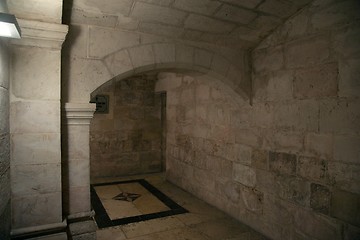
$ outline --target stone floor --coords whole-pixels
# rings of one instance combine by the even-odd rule
[[[200,200],[165,180],[164,174],[153,174],[151,175],[135,176],[128,178],[106,179],[99,179],[96,183],[112,182],[136,179],[144,179],[163,193],[188,211],[188,213],[181,214],[121,225],[113,227],[103,228],[97,230],[97,240],[121,240],[125,239],[138,240],[231,240],[254,240],[267,239],[259,233],[247,226],[233,219],[217,209]],[[121,185],[123,186],[112,185],[111,187],[95,188],[102,202],[109,202],[103,206],[112,218],[132,216],[137,213],[142,214],[148,203],[145,201],[134,204],[137,200],[133,201],[110,201],[118,192],[113,189],[118,186],[121,191],[125,189],[129,192],[134,192],[141,191],[149,200],[154,210],[165,210],[165,207],[148,195],[148,193],[133,184]],[[121,210],[127,203],[132,210],[123,215]]]

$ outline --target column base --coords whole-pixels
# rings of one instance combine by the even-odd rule
[[[62,223],[52,224],[47,225],[30,227],[12,230],[11,235],[11,240],[16,240],[29,239],[36,240],[40,239],[45,240],[68,240],[66,232],[67,224],[67,223],[65,219]]]
[[[78,218],[70,219],[68,221],[68,230],[69,238],[73,240],[96,240],[96,225],[94,219],[91,217],[80,217],[82,218]]]

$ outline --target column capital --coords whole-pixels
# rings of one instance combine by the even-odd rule
[[[9,42],[14,45],[19,45],[40,47],[47,48],[56,49],[60,50],[68,32],[68,26],[62,24],[41,22],[39,21],[21,19],[17,19],[21,29],[22,35],[21,39],[13,39]]]
[[[92,103],[65,103],[65,105],[63,108],[63,118],[64,124],[69,125],[89,125],[94,113],[96,109],[96,104]]]

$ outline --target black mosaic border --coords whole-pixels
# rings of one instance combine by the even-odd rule
[[[92,206],[95,212],[95,219],[97,224],[100,229],[103,228],[110,227],[143,221],[159,218],[185,213],[189,212],[186,209],[179,205],[145,180],[143,179],[137,179],[135,180],[121,181],[108,183],[92,184],[91,187],[91,200]],[[111,220],[107,213],[98,196],[94,188],[96,186],[114,185],[117,184],[134,183],[132,182],[136,182],[141,185],[156,197],[168,207],[171,209],[169,210],[155,213],[140,215],[129,217],[119,219]]]

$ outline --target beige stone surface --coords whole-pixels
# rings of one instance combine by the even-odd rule
[[[122,227],[122,229],[127,237],[131,238],[139,236],[146,235],[150,233],[160,232],[168,230],[176,227],[176,228],[184,226],[184,224],[174,217],[165,217],[167,218],[163,218],[155,219],[138,223],[137,224],[131,223]]]
[[[64,165],[67,165],[68,171],[64,171],[61,173],[69,178],[68,182],[71,187],[75,187],[88,186],[90,183],[90,177],[89,179],[90,171],[90,165],[89,161],[86,158],[82,159],[77,159],[71,160],[66,164]]]
[[[39,101],[33,102],[18,101],[10,103],[10,119],[12,123],[9,130],[13,133],[60,133],[60,103],[57,101]],[[43,116],[45,113],[47,116],[45,119]]]
[[[152,45],[145,45],[141,46],[129,49],[130,58],[131,58],[134,68],[139,67],[141,67],[151,65],[155,63],[155,54]]]
[[[150,4],[139,2],[137,2],[134,7],[132,11],[130,16],[145,21],[151,21],[169,24],[172,25],[180,25],[185,18],[186,17],[186,13],[173,9],[165,7]],[[160,12],[162,14],[156,14]]]
[[[70,187],[65,195],[64,206],[65,205],[64,209],[67,214],[74,214],[79,213],[88,212],[91,210],[90,197],[90,189],[89,184],[88,186],[74,187]]]
[[[28,99],[35,100],[33,99],[56,100],[60,98],[60,51],[51,51],[33,48],[18,47],[13,51],[12,64],[12,79],[11,83],[13,95],[18,98]],[[42,71],[33,71],[40,66],[42,67]]]
[[[357,136],[358,137],[348,136],[335,136],[334,139],[334,159],[347,163],[358,163],[360,162],[359,149],[360,138]]]
[[[179,27],[166,25],[159,23],[146,22],[142,22],[139,26],[139,28],[142,32],[147,33],[154,34],[167,37],[174,38],[180,37],[184,34],[184,30],[183,29]]]
[[[12,208],[13,220],[12,224],[13,228],[20,228],[24,227],[44,225],[54,223],[58,223],[62,222],[62,213],[61,196],[61,192],[54,192],[52,193],[42,194],[28,195],[12,199]],[[27,209],[31,209],[31,211],[27,211]]]
[[[348,134],[358,134],[360,131],[360,127],[357,123],[360,116],[359,100],[355,98],[356,99],[342,99],[341,98],[337,99],[325,100],[320,102],[320,109],[319,126],[320,132],[325,133]]]
[[[128,14],[132,5],[132,1],[130,0],[124,0],[120,2],[115,1],[117,0],[112,0],[101,3],[97,1],[93,0],[88,1],[84,2],[84,1],[75,0],[74,2],[73,0],[73,5],[82,9],[86,11],[98,13],[111,13],[115,15],[119,13],[122,14]]]
[[[170,63],[175,62],[175,45],[166,43],[162,44],[156,44],[154,45],[155,61],[157,63]]]
[[[12,163],[16,165],[21,164],[31,164],[54,163],[59,163],[60,161],[61,146],[60,145],[60,133],[21,133],[17,134],[12,134],[12,146],[11,150],[12,154]]]
[[[286,46],[285,53],[286,67],[290,68],[305,67],[310,67],[313,65],[322,63],[328,59],[330,55],[330,43],[326,36],[317,36],[317,37],[299,41],[293,42]]]
[[[226,5],[222,5],[220,9],[216,12],[215,16],[223,20],[235,22],[241,24],[247,24],[254,20],[257,16],[257,14],[252,11],[251,11],[225,4]]]
[[[9,132],[10,127],[9,120],[9,114],[9,94],[8,89],[4,88],[0,86],[0,115],[3,116],[0,120],[0,134],[4,134]]]
[[[360,88],[358,79],[360,78],[360,60],[356,59],[352,59],[344,61],[340,61],[339,66],[339,96],[342,97],[358,97],[360,92]]]
[[[26,164],[16,165],[12,165],[11,169],[12,177],[11,181],[12,187],[12,197],[19,198],[28,195],[37,195],[50,193],[57,192],[61,192],[61,168],[59,163],[53,164],[48,163],[46,164],[38,164],[34,165]]]
[[[306,152],[313,155],[322,157],[323,158],[330,159],[333,157],[334,141],[333,135],[329,134],[323,134],[309,133],[305,135],[305,140],[304,144],[305,148],[305,152]]]
[[[90,27],[89,32],[89,56],[95,58],[102,58],[107,55],[122,49],[138,45],[140,44],[140,35],[136,33],[128,32],[106,28]]]
[[[130,57],[128,50],[122,50],[117,52],[106,57],[104,60],[105,63],[112,75],[112,76],[116,76],[133,70],[133,66]]]
[[[213,19],[212,18],[199,15],[192,14],[186,19],[185,23],[185,27],[190,29],[208,32],[213,33],[227,33],[234,29],[235,25],[231,23],[226,22]]]
[[[54,1],[50,4],[41,0],[29,0],[31,1],[25,0],[6,0],[9,11],[17,16],[17,17],[22,18],[57,23],[61,23],[62,1],[58,0]]]
[[[71,22],[75,24],[84,24],[101,26],[108,27],[114,27],[118,24],[117,23],[119,20],[118,16],[113,15],[109,14],[104,14],[99,12],[95,12],[85,11],[80,7],[74,6],[71,10],[71,15],[69,12],[69,18],[71,18]]]
[[[62,50],[63,55],[62,58],[67,60],[70,56],[87,57],[88,51],[87,39],[89,34],[89,28],[86,26],[78,24],[78,25],[74,24],[69,27],[69,32],[63,46],[63,52]]]
[[[70,60],[69,68],[65,70],[67,78],[63,83],[65,88],[68,89],[64,97],[66,99],[71,102],[89,102],[90,98],[90,93],[102,84],[111,79],[111,75],[108,71],[104,63],[98,60],[94,60],[78,58],[75,57]],[[80,92],[79,89],[83,89]]]
[[[294,97],[298,99],[315,98],[329,97],[333,97],[338,95],[338,68],[337,63],[329,63],[331,64],[320,65],[315,68],[311,68],[303,69],[295,71],[294,80],[294,90],[293,88]]]
[[[233,178],[234,180],[247,186],[254,187],[256,184],[256,174],[254,170],[250,167],[240,164],[234,164],[233,167]]]

